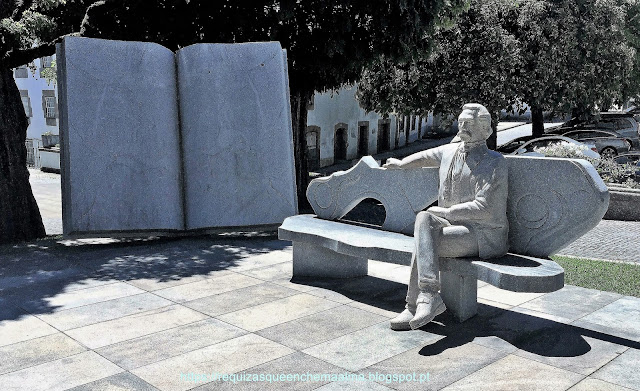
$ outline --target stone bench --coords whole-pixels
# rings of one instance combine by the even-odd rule
[[[547,257],[585,233],[598,224],[608,207],[609,194],[604,183],[591,165],[583,160],[508,156],[507,160],[509,168],[509,185],[508,207],[510,253],[501,258],[482,260],[478,258],[441,258],[441,295],[448,309],[462,322],[477,313],[477,279],[503,289],[516,292],[552,292],[564,286],[564,270]],[[412,232],[416,214],[437,200],[438,170],[430,168],[407,170],[384,170],[370,157],[364,157],[354,168],[311,181],[306,195],[317,215],[300,215],[287,218],[279,229],[279,239],[293,241],[293,276],[350,277],[367,275],[368,259],[410,266],[414,243]],[[385,208],[386,218],[381,228],[336,221],[367,197],[379,200]]]

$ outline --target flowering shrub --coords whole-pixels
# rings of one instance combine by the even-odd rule
[[[619,164],[610,158],[593,159],[584,155],[582,151],[587,149],[586,145],[581,145],[566,143],[555,143],[548,146],[534,148],[535,152],[545,155],[547,157],[576,158],[584,159],[590,162],[596,169],[598,173],[605,182],[612,183],[625,187],[634,188],[640,188],[640,183],[636,175],[636,171],[640,169],[632,164],[627,163],[623,164]]]

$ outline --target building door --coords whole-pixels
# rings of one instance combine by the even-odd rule
[[[320,134],[320,127],[316,126],[308,126],[306,132],[307,154],[307,164],[309,170],[314,170],[320,167],[320,150],[319,146]]]
[[[389,120],[378,120],[378,143],[377,148],[378,152],[388,151],[390,142],[390,124]]]
[[[335,126],[334,149],[334,161],[343,160],[347,160],[347,137],[348,135],[347,130],[348,128],[346,124],[342,123]]]
[[[358,124],[358,146],[357,153],[359,157],[364,156],[369,154],[368,149],[369,136],[368,138],[369,131],[369,121],[360,121]]]

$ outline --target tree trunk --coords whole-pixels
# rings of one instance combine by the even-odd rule
[[[19,91],[13,77],[13,72],[10,68],[0,67],[0,243],[4,243],[28,240],[44,237],[45,232],[40,213],[31,189],[29,181],[29,174],[26,164],[26,149],[25,145],[28,122],[22,104]]]
[[[532,133],[533,137],[540,137],[544,135],[544,124],[543,111],[541,107],[535,106],[531,106],[531,111]]]
[[[494,150],[497,148],[497,127],[499,120],[498,112],[492,111],[491,112],[491,124],[492,132],[490,136],[487,140],[486,142],[489,149]]]
[[[309,183],[309,175],[307,161],[307,150],[305,132],[306,134],[307,114],[307,104],[313,93],[313,92],[291,90],[291,103],[295,168],[296,174],[296,182],[298,201],[298,208],[300,213],[308,213],[313,211],[306,197],[306,190]]]

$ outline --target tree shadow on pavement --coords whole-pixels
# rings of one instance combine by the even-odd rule
[[[50,303],[50,299],[60,294],[120,281],[127,282],[144,279],[159,282],[165,282],[196,276],[206,276],[217,271],[257,267],[291,260],[283,253],[277,253],[272,257],[255,257],[261,255],[289,248],[290,242],[280,241],[273,235],[208,235],[199,237],[74,241],[49,239],[15,245],[0,246],[0,320],[13,320],[25,315],[24,311],[15,311],[16,306],[33,314],[51,313],[58,308]]]

